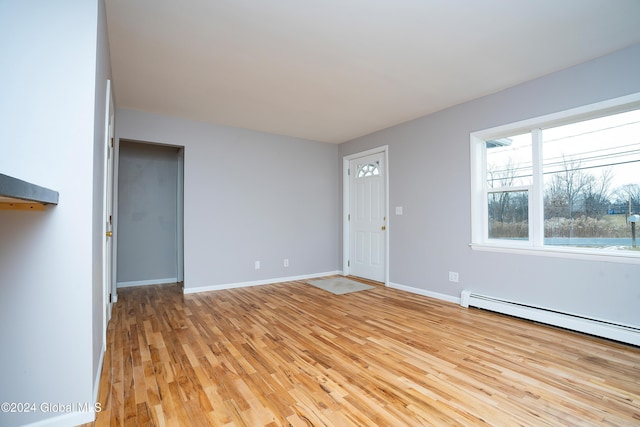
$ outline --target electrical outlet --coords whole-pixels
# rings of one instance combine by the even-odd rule
[[[289,259],[284,259],[284,262],[283,263],[284,267],[289,267]]]
[[[261,268],[261,264],[260,261],[255,261],[255,269],[257,270]]]
[[[449,272],[449,281],[452,282],[458,283],[459,281],[459,273],[457,272]]]

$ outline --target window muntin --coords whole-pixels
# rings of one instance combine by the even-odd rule
[[[478,193],[472,199],[473,225],[473,244],[504,247],[518,247],[525,243],[533,248],[548,249],[563,247],[572,251],[586,250],[590,253],[615,254],[630,256],[640,255],[640,248],[632,248],[631,225],[627,220],[629,213],[640,213],[640,111],[638,103],[640,95],[635,95],[635,107],[616,105],[616,113],[606,114],[604,108],[599,118],[593,109],[577,113],[572,117],[565,113],[472,134],[473,177],[476,182],[473,187]],[[580,120],[588,113],[590,120]]]

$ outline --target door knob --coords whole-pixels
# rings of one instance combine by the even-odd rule
[[[112,237],[113,234],[112,231],[107,231],[106,234],[107,237]]]
[[[384,230],[382,231],[386,230],[386,226],[383,225],[381,228],[381,230]]]

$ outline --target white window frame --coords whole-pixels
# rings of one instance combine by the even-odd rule
[[[544,218],[543,195],[544,187],[542,170],[541,129],[549,128],[640,108],[640,93],[626,96],[518,122],[470,133],[471,184],[471,248],[476,250],[549,256],[640,264],[640,254],[629,251],[608,251],[592,248],[544,246]],[[486,166],[486,141],[528,132],[532,133],[532,147],[533,181],[531,186],[519,186],[488,189]],[[502,239],[489,239],[488,234],[488,194],[502,191],[529,191],[529,239],[525,241]]]

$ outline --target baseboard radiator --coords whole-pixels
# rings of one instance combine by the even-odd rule
[[[635,345],[640,347],[640,327],[599,320],[528,305],[484,295],[477,294],[467,290],[462,290],[460,304],[464,307],[475,307],[560,327]]]

